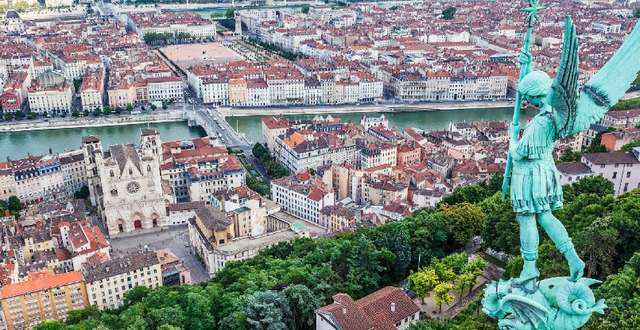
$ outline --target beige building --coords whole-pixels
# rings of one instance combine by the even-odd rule
[[[84,158],[84,154],[82,150],[76,150],[58,155],[60,166],[60,170],[62,174],[64,186],[63,188],[66,192],[67,195],[71,195],[80,190],[83,186],[87,185],[87,173]]]
[[[48,113],[60,114],[65,113],[70,113],[74,91],[74,87],[63,76],[53,72],[45,72],[32,81],[28,94],[29,105],[32,112],[36,112],[41,114]]]
[[[12,196],[16,196],[17,194],[15,179],[12,171],[10,167],[0,168],[0,200],[8,200]]]
[[[263,140],[272,156],[276,154],[275,149],[277,145],[276,140],[280,135],[284,135],[289,128],[289,120],[283,117],[263,117],[262,120],[262,126]]]
[[[242,78],[230,80],[229,85],[229,104],[232,106],[239,106],[246,105],[247,101],[247,83],[245,79]]]
[[[95,71],[84,76],[80,92],[82,107],[83,110],[92,111],[98,107],[101,111],[103,106],[104,92],[104,76],[102,72]]]
[[[373,205],[385,205],[398,200],[407,200],[408,187],[399,183],[393,182],[386,182],[366,180],[363,185],[362,203],[370,203]]]
[[[139,229],[148,229],[167,226],[166,208],[169,196],[165,196],[160,173],[161,141],[158,129],[142,129],[140,133],[140,143],[138,149],[132,144],[125,144],[110,146],[108,150],[103,153],[99,137],[92,136],[83,138],[83,144],[84,156],[87,161],[87,178],[92,199],[92,203],[99,206],[99,212],[109,232],[112,237],[121,233],[131,233]]]
[[[85,308],[88,304],[87,293],[81,272],[72,271],[67,273],[39,278],[20,283],[3,286],[1,293],[1,304],[8,330],[31,328],[46,320],[59,320],[64,321],[71,310],[77,310]]]
[[[125,293],[137,286],[145,286],[151,289],[156,288],[163,285],[162,276],[161,265],[155,252],[151,251],[143,251],[122,257],[113,259],[100,264],[95,264],[85,269],[83,274],[85,279],[89,304],[97,306],[101,309],[108,308],[116,308],[122,305],[122,301]]]
[[[136,102],[136,90],[133,85],[126,82],[121,81],[109,87],[107,91],[108,95],[108,103],[110,107],[115,108],[117,107],[124,108],[129,104],[134,105]],[[110,80],[112,79],[110,76]]]
[[[390,144],[370,144],[362,149],[362,154],[360,159],[360,163],[361,169],[365,169],[382,165],[397,166],[397,146]]]

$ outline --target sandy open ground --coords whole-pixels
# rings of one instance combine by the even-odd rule
[[[230,61],[245,59],[243,57],[230,50],[218,43],[202,43],[200,44],[190,44],[174,45],[161,48],[161,50],[168,58],[179,66],[184,70],[191,66],[209,64],[224,63]]]

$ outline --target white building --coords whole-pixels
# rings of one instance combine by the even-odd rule
[[[167,101],[172,100],[178,102],[183,102],[183,93],[182,80],[178,77],[171,76],[173,77],[161,77],[149,78],[146,80],[148,89],[149,101]]]
[[[45,72],[32,81],[28,94],[29,105],[32,112],[36,112],[42,114],[50,113],[55,114],[70,113],[74,91],[74,86],[70,83],[62,76],[53,72]]]
[[[640,187],[640,153],[640,147],[635,147],[632,152],[595,153],[587,153],[583,155],[581,160],[594,174],[605,178],[614,183],[614,190],[616,196]]]
[[[326,206],[335,205],[334,190],[328,189],[322,184],[318,182],[314,182],[308,172],[302,172],[291,176],[275,179],[271,181],[271,191],[274,201],[283,207],[282,209],[296,216],[317,224],[319,223],[319,211]]]

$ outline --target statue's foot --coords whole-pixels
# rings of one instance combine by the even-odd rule
[[[580,258],[576,257],[577,258],[572,258],[568,260],[568,261],[570,268],[570,276],[569,280],[575,282],[579,280],[579,279],[583,277],[584,273],[585,264]]]
[[[514,281],[517,284],[521,285],[529,281],[534,280],[540,277],[540,273],[536,267],[534,262],[525,261],[522,272],[520,274],[519,278]]]

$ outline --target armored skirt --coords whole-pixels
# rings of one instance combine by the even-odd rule
[[[562,208],[563,197],[560,177],[555,166],[552,156],[552,151],[556,141],[555,126],[549,112],[536,115],[527,126],[517,146],[516,151],[519,157],[514,157],[515,161],[513,165],[510,194],[511,204],[516,213],[529,214],[535,214]]]

